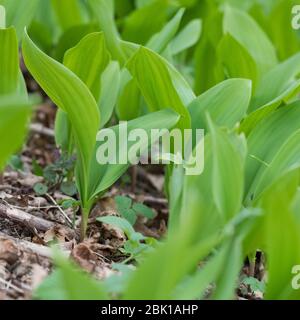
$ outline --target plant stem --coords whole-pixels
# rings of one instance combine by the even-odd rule
[[[80,231],[80,240],[81,242],[84,241],[87,229],[88,219],[90,211],[90,209],[86,208],[82,208],[81,222]]]

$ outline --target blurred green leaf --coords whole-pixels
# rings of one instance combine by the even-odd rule
[[[217,85],[196,98],[188,107],[188,109],[191,115],[193,129],[207,129],[206,114],[207,112],[211,118],[217,125],[232,128],[245,116],[250,102],[251,94],[251,81],[244,79],[229,79]]]
[[[60,253],[55,253],[54,259],[58,269],[53,272],[34,292],[34,297],[44,300],[106,300],[108,297],[106,291],[106,289],[101,282],[93,278],[76,267],[65,257]]]

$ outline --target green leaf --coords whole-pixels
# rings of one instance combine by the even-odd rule
[[[195,45],[198,41],[200,37],[202,29],[202,23],[200,19],[194,19],[188,23],[172,41],[170,44],[170,48],[172,55],[176,55],[182,52]]]
[[[132,225],[134,225],[137,219],[137,217],[136,212],[132,209],[126,209],[122,211],[121,210],[121,215]]]
[[[209,118],[209,128],[212,140],[213,165],[212,178],[213,195],[216,206],[221,214],[221,218],[224,222],[228,222],[231,218],[239,212],[241,208],[243,196],[243,189],[244,181],[243,177],[244,167],[244,160],[236,146],[232,142],[231,138],[213,124]],[[235,166],[231,166],[233,162]]]
[[[33,190],[34,190],[36,194],[41,196],[46,194],[48,192],[48,188],[45,184],[39,183],[38,183],[33,186]]]
[[[88,0],[88,3],[91,8],[94,15],[99,24],[100,28],[104,33],[107,45],[108,48],[113,58],[114,59],[119,61],[122,66],[126,62],[126,58],[121,45],[120,38],[114,19],[114,14],[111,6],[110,1],[104,0]]]
[[[251,203],[268,184],[268,180],[275,178],[288,168],[298,164],[297,156],[298,148],[295,148],[295,138],[292,137],[300,128],[298,120],[300,110],[298,101],[288,106],[281,108],[261,121],[250,134],[248,138],[248,155],[246,163],[246,196],[245,200],[247,204]],[[282,163],[278,163],[279,160],[285,159]],[[283,151],[287,153],[284,156],[282,153]],[[266,173],[265,179],[262,177]],[[262,179],[264,179],[264,184]]]
[[[222,80],[228,78],[244,78],[252,80],[253,88],[255,88],[258,79],[256,63],[245,48],[229,34],[225,34],[222,39],[218,45],[217,50],[216,56],[218,66],[215,73],[219,73],[218,77]]]
[[[249,286],[252,293],[257,292],[255,291],[260,291],[262,293],[266,292],[265,291],[265,283],[263,281],[259,281],[257,278],[251,277],[245,277],[242,281],[243,284]]]
[[[64,65],[73,72],[86,84],[97,102],[99,99],[101,88],[101,76],[110,59],[110,56],[106,48],[105,41],[103,33],[91,33],[84,37],[75,47],[68,50],[65,55],[64,60]],[[67,115],[64,111],[59,110],[56,120],[56,143],[61,146],[64,151],[72,151],[72,125],[71,125]],[[101,115],[101,110],[99,109]]]
[[[126,40],[140,44],[145,44],[149,40],[152,35],[156,33],[162,28],[164,24],[167,19],[167,14],[168,0],[155,0],[150,4],[132,12],[126,19],[124,23],[124,30],[121,36]]]
[[[81,10],[78,0],[66,0],[62,1],[58,0],[51,0],[52,6],[57,18],[57,20],[60,26],[63,30],[66,30],[76,25],[82,24],[83,20]]]
[[[133,206],[134,211],[139,214],[144,216],[149,219],[153,219],[155,216],[155,214],[153,210],[147,206],[141,203],[135,203]]]
[[[132,204],[132,199],[128,197],[124,196],[117,196],[116,195],[115,200],[117,207],[118,210],[121,211],[131,208]]]
[[[6,28],[6,15],[5,8],[2,6],[0,6],[0,27],[1,29]]]
[[[64,55],[67,50],[77,45],[86,35],[99,31],[99,27],[94,23],[90,23],[88,24],[83,24],[74,26],[68,29],[60,35],[60,36],[56,45],[53,49],[53,57],[57,60],[61,62],[63,61]],[[31,30],[30,28],[29,33],[31,35],[32,35]]]
[[[106,289],[101,282],[96,280],[77,267],[61,254],[56,254],[54,258],[57,269],[49,276],[42,283],[34,292],[34,297],[43,300],[104,300],[108,299]]]
[[[219,276],[218,280],[216,282],[216,289],[213,294],[213,299],[218,300],[226,300],[233,299],[234,297],[235,290],[237,286],[237,282],[239,274],[242,268],[243,262],[242,249],[242,245],[240,239],[234,239],[230,245],[227,249],[227,255],[223,265],[223,269]]]
[[[172,298],[176,287],[184,278],[189,272],[195,268],[199,260],[204,258],[212,248],[216,245],[217,241],[215,236],[208,237],[203,243],[187,248],[184,240],[184,236],[179,232],[176,236],[177,241],[173,238],[169,238],[167,242],[159,245],[154,251],[150,252],[143,263],[132,276],[125,291],[123,299],[128,300],[149,300],[170,299]],[[178,264],[181,268],[175,268]],[[176,241],[176,246],[174,246],[174,241]]]
[[[89,192],[88,193],[91,200],[102,192],[103,192],[113,184],[128,168],[131,164],[115,164],[99,165],[96,158],[96,152],[101,143],[97,143],[92,160],[90,176]],[[151,135],[150,133],[151,129],[162,129],[164,128],[169,129],[175,126],[178,121],[179,117],[177,114],[170,110],[162,110],[130,121],[127,123],[128,127],[128,132],[138,128],[142,128],[147,131],[148,140]],[[120,154],[123,156],[128,154],[128,151],[134,143],[130,141],[127,146],[121,145],[121,149],[116,151],[116,158],[117,160]],[[119,132],[120,126],[109,128],[115,130],[116,137],[119,137]],[[149,140],[144,141],[143,145],[149,145]],[[154,141],[159,138],[154,136]]]
[[[100,108],[101,114],[101,122],[100,127],[103,128],[107,123],[110,119],[113,113],[115,105],[116,105],[119,91],[120,87],[120,68],[118,63],[112,60],[102,74],[101,79],[101,91],[100,98],[98,104]]]
[[[213,121],[220,126],[225,126],[232,129],[246,114],[249,104],[251,96],[251,81],[244,79],[229,79],[215,86],[195,99],[188,107],[188,109],[191,115],[193,129],[207,129],[207,126],[205,114],[208,113]]]
[[[62,183],[60,188],[63,193],[67,195],[72,197],[73,196],[77,194],[77,190],[76,185],[72,182],[64,182]]]
[[[29,25],[37,10],[39,4],[41,0],[16,1],[8,0],[0,0],[0,5],[4,6],[6,10],[6,25],[15,27],[18,38],[21,39],[23,33],[24,27],[29,26]]]
[[[185,106],[191,101],[191,92],[187,90],[186,84],[173,69],[169,69],[166,61],[158,55],[152,51],[143,47],[141,47],[128,63],[127,67],[137,83],[141,91],[150,110],[151,111],[156,111],[165,108],[171,108],[181,116],[178,126],[183,129],[190,127],[190,116]]]
[[[172,39],[175,35],[180,25],[181,20],[185,11],[184,9],[180,9],[177,13],[171,20],[170,22],[166,24],[162,30],[158,33],[151,37],[151,39],[147,42],[146,47],[147,47],[158,53],[162,53],[168,44]]]
[[[135,235],[135,232],[132,226],[126,219],[118,217],[112,216],[104,216],[106,217],[101,217],[97,218],[97,221],[107,224],[113,225],[114,226],[120,229],[125,233],[129,240],[134,233]]]
[[[217,252],[207,261],[205,265],[180,284],[176,289],[174,295],[174,299],[186,300],[197,299],[202,298],[208,286],[212,283],[217,279],[218,275],[222,273],[224,262],[227,257],[227,247],[223,247]]]
[[[57,106],[67,113],[69,119],[72,124],[78,155],[77,168],[79,190],[82,202],[85,203],[86,199],[86,190],[89,167],[95,144],[95,139],[100,123],[99,111],[95,100],[86,86],[75,74],[65,67],[45,54],[36,47],[27,34],[25,34],[22,47],[24,59],[27,67],[31,73],[40,85]]]
[[[87,86],[93,94],[96,101],[98,101],[101,89],[101,75],[107,66],[110,60],[110,56],[107,50],[105,42],[104,34],[98,32],[96,33],[91,33],[86,36],[73,48],[69,49],[66,53],[64,57],[64,65],[78,76]]]
[[[267,36],[264,32],[255,21],[255,20],[246,13],[238,9],[226,6],[224,11],[223,30],[224,34],[228,33],[240,43],[250,54],[256,63],[258,71],[258,75],[261,76],[266,72],[276,65],[277,59],[275,49]]]
[[[275,182],[265,193],[262,198],[261,204],[265,212],[264,232],[265,242],[265,248],[267,256],[268,276],[266,291],[266,299],[277,299],[281,300],[286,299],[299,299],[300,295],[300,291],[293,289],[292,284],[293,275],[292,270],[295,265],[300,265],[300,256],[299,252],[300,240],[299,234],[300,226],[291,208],[291,203],[295,196],[298,187],[299,177],[298,170],[294,170]]]
[[[141,94],[136,82],[132,78],[127,69],[123,69],[121,76],[120,94],[119,97],[116,111],[117,115],[120,120],[131,120],[137,118],[141,113]],[[130,100],[130,106],[129,102]]]
[[[273,100],[267,104],[257,109],[249,114],[244,120],[241,125],[240,130],[241,131],[243,132],[248,136],[253,129],[257,126],[259,122],[276,110],[281,104],[288,103],[300,90],[300,80],[299,80],[289,86],[283,93],[278,96]]]
[[[0,29],[0,71],[1,75],[0,80],[0,94],[4,95],[5,94],[16,93],[19,83],[20,72],[19,69],[19,60],[18,43],[15,28],[11,27],[7,29]]]
[[[281,28],[281,26],[286,25],[291,25],[291,21],[292,17],[291,15],[291,11],[294,5],[299,3],[293,0],[288,0],[284,1],[272,1],[274,4],[272,9],[270,13],[267,17],[266,28],[269,35],[277,50],[278,56],[281,60],[283,60],[298,52],[300,47],[300,43],[297,31],[292,28]]]
[[[6,139],[0,139],[0,170],[1,170],[10,156],[17,151],[22,146],[25,136],[27,129],[27,123],[29,119],[30,111],[30,105],[27,101],[22,98],[17,97],[13,96],[8,96],[4,97],[0,97],[0,136]]]
[[[300,71],[300,54],[298,53],[285,61],[279,64],[268,72],[264,74],[258,86],[254,96],[251,103],[250,111],[254,111],[260,107],[268,104],[279,96],[283,94],[289,87],[295,83],[296,77]]]

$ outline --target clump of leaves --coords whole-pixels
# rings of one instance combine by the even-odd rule
[[[124,244],[123,248],[119,250],[124,254],[130,256],[122,263],[126,263],[127,261],[136,260],[140,261],[149,250],[151,251],[156,245],[156,240],[153,238],[144,236],[140,233],[135,231],[131,223],[127,219],[113,216],[107,216],[105,217],[97,218],[97,221],[114,226],[118,228],[124,232],[128,240]]]
[[[138,215],[141,215],[149,219],[153,219],[155,216],[155,214],[153,210],[147,206],[141,203],[133,203],[132,199],[128,197],[124,196],[116,196],[115,198],[115,202],[117,207],[118,213],[126,219],[132,225],[134,225],[137,219]]]

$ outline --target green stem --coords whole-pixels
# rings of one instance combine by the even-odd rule
[[[81,242],[84,241],[87,229],[89,213],[90,213],[90,209],[88,208],[82,208],[81,222],[80,231],[80,240]]]

